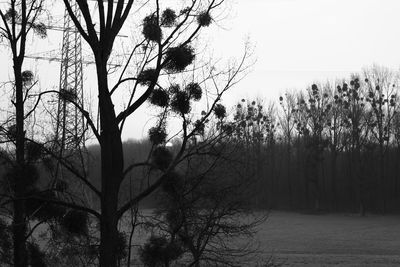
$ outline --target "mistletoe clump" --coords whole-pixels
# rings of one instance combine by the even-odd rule
[[[219,119],[223,119],[226,115],[226,108],[221,104],[217,104],[214,109],[214,113],[217,118]]]
[[[28,83],[32,81],[34,77],[34,75],[32,71],[26,70],[27,71],[23,71],[21,74],[22,82],[24,83]]]
[[[17,133],[17,128],[15,124],[14,124],[7,126],[7,130],[6,134],[7,136],[10,140],[11,141],[16,139]]]
[[[177,172],[176,171],[172,171],[167,173],[166,173],[163,178],[164,180],[162,186],[163,191],[173,197],[179,195],[180,192],[182,192],[184,185],[184,180],[182,176]]]
[[[151,236],[147,242],[144,246],[140,248],[140,258],[142,262],[145,266],[170,266],[170,262],[179,258],[183,254],[183,250],[181,246],[175,241],[169,240],[165,237],[161,237]]]
[[[167,9],[163,11],[161,18],[161,22],[162,26],[169,27],[173,26],[175,24],[177,16],[174,10],[167,8]]]
[[[40,159],[43,153],[43,150],[41,145],[34,142],[26,142],[25,147],[26,145],[26,158],[31,161],[37,160]]]
[[[9,185],[13,187],[16,185],[21,188],[26,188],[24,189],[29,190],[34,187],[39,178],[39,173],[36,168],[36,167],[31,164],[24,164],[23,166],[17,165],[19,166],[13,166],[7,171],[6,175],[6,179]]]
[[[54,190],[60,192],[66,192],[67,188],[68,190],[68,184],[64,181],[59,179],[55,182],[54,186]]]
[[[183,45],[181,46],[169,48],[166,52],[165,62],[165,68],[170,71],[174,72],[178,72],[182,71],[188,66],[192,63],[195,57],[194,50],[191,46],[187,45]]]
[[[63,217],[60,223],[62,228],[67,232],[74,235],[81,236],[86,236],[88,233],[88,218],[87,213],[81,211],[75,210],[69,210]]]
[[[9,8],[4,15],[5,20],[9,22],[11,22],[13,19],[16,20],[18,19],[19,15],[17,11],[15,9]]]
[[[157,81],[158,75],[156,69],[150,68],[145,70],[144,70],[138,75],[137,79],[139,84],[144,86],[145,85],[149,86],[151,83],[155,83]]]
[[[33,23],[35,24],[31,24],[33,30],[38,37],[39,35],[39,38],[43,39],[47,37],[47,26],[43,23]]]
[[[173,159],[173,155],[172,154],[167,148],[163,146],[159,146],[153,151],[152,156],[152,162],[158,169],[162,170],[166,170],[169,166],[171,163]]]
[[[118,232],[118,236],[116,248],[116,251],[118,259],[122,259],[126,257],[127,255],[127,239],[124,233],[122,232]]]
[[[157,17],[153,14],[145,17],[143,21],[143,28],[142,32],[146,39],[157,42],[157,41],[161,40],[162,34],[161,28],[160,28]]]
[[[185,91],[180,90],[176,91],[171,102],[171,106],[174,111],[178,113],[185,114],[189,113],[190,109],[190,101],[188,93]]]
[[[196,122],[194,124],[195,130],[198,134],[203,135],[205,130],[205,123],[201,120],[196,120]]]
[[[211,24],[212,20],[212,18],[210,14],[208,14],[210,13],[206,11],[201,13],[197,16],[197,21],[200,26],[203,27],[207,27]]]
[[[160,144],[165,143],[167,135],[166,131],[164,127],[153,127],[151,128],[150,128],[148,133],[150,141],[155,145],[159,145]]]
[[[168,92],[165,91],[165,90],[158,88],[160,89],[154,89],[149,99],[151,104],[161,107],[165,107],[168,105],[169,101],[169,97]]]
[[[202,90],[199,84],[197,83],[191,83],[186,86],[186,90],[189,92],[190,96],[193,100],[198,101],[201,99],[202,95]]]
[[[180,86],[177,84],[172,84],[168,89],[169,93],[173,95],[174,94],[175,94],[180,91]]]
[[[0,218],[0,262],[10,262],[12,257],[12,251],[13,246],[12,235],[12,227],[2,218]]]
[[[77,95],[76,91],[72,88],[68,88],[64,89],[65,88],[61,89],[60,88],[59,95],[60,99],[64,100],[62,101],[67,101],[71,102],[76,100],[77,99]]]
[[[26,201],[26,206],[27,214],[32,217],[36,219],[45,221],[54,219],[59,221],[66,212],[65,208],[55,204],[49,202],[53,200],[58,200],[57,197],[53,191],[45,190],[47,191],[40,191],[34,187],[27,195],[28,197],[28,201]]]
[[[40,248],[37,244],[32,242],[28,242],[27,244],[27,248],[29,253],[29,256],[30,266],[35,267],[43,266],[47,266],[45,258],[46,258],[46,255]]]

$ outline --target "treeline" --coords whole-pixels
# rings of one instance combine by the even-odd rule
[[[266,106],[260,101],[247,101],[243,100],[235,106],[233,138],[241,141],[245,150],[250,151],[253,158],[249,160],[257,177],[255,205],[265,208],[277,208],[359,212],[363,215],[367,212],[400,212],[400,110],[398,94],[399,73],[381,67],[375,66],[352,76],[349,81],[344,80],[336,83],[314,84],[303,92],[288,92],[279,97],[279,104]]]
[[[398,100],[398,89],[399,74],[382,67],[375,66],[359,74],[353,75],[348,81],[344,80],[335,83],[315,84],[303,91],[285,92],[277,102],[265,105],[262,100],[250,101],[243,99],[235,106],[233,114],[213,125],[206,132],[219,131],[223,126],[225,131],[232,131],[222,142],[229,143],[235,147],[236,160],[240,158],[238,163],[247,170],[245,174],[253,187],[249,196],[255,207],[265,209],[280,209],[334,212],[338,211],[368,213],[400,212],[400,106]],[[124,143],[125,162],[144,159],[151,149],[151,142],[147,141],[129,142]],[[157,193],[146,198],[141,204],[145,207],[157,207]],[[128,188],[138,188],[137,184],[127,185],[121,193],[121,198],[128,198],[133,193]],[[98,148],[89,148],[93,162],[98,162]],[[91,166],[90,177],[98,177],[99,166]],[[141,176],[142,170],[138,169],[131,177]]]

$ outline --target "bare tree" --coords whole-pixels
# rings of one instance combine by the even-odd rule
[[[245,263],[250,258],[254,259],[257,249],[253,238],[257,230],[257,226],[265,221],[265,216],[253,214],[249,197],[253,182],[258,181],[250,178],[247,173],[241,146],[230,141],[229,137],[234,127],[229,123],[220,127],[220,131],[205,134],[192,149],[201,152],[193,154],[185,159],[175,172],[169,174],[168,180],[163,184],[160,207],[156,210],[156,215],[149,223],[149,228],[154,233],[147,245],[142,248],[141,253],[143,261],[149,266],[154,266],[149,259],[155,260],[159,255],[165,255],[159,261],[163,261],[165,267],[181,257],[187,266],[200,266],[204,264],[211,266],[234,266]],[[190,260],[184,256],[184,254],[190,254]]]
[[[395,97],[398,90],[399,75],[386,68],[375,66],[370,69],[365,69],[364,72],[365,80],[368,90],[368,95],[367,100],[371,108],[371,117],[369,121],[369,125],[371,129],[371,133],[378,143],[379,171],[379,179],[382,203],[382,212],[385,213],[387,204],[387,195],[385,191],[387,185],[385,171],[386,156],[392,133],[393,120],[396,113],[396,106],[399,104]]]
[[[304,114],[299,116],[302,121],[299,126],[304,137],[305,145],[307,153],[306,154],[306,164],[305,169],[306,177],[306,195],[308,200],[310,190],[313,198],[313,206],[315,210],[320,210],[321,192],[321,164],[323,160],[323,154],[326,144],[323,134],[324,128],[326,124],[326,119],[330,106],[327,105],[328,99],[328,94],[325,92],[314,83],[308,90],[307,102],[303,97],[299,99],[300,104],[296,111]]]
[[[13,173],[10,177],[11,191],[13,200],[13,250],[14,266],[28,266],[28,254],[26,241],[27,227],[25,202],[23,199],[26,195],[27,186],[31,181],[27,181],[26,172],[29,168],[25,158],[25,120],[27,115],[24,110],[24,104],[29,92],[30,87],[32,87],[33,73],[29,71],[23,71],[23,65],[25,57],[27,42],[27,37],[30,32],[34,32],[41,37],[46,37],[46,30],[43,24],[39,22],[39,17],[43,10],[43,0],[24,0],[18,1],[14,0],[10,0],[0,10],[0,14],[2,25],[0,34],[6,39],[10,46],[12,54],[13,70],[14,79],[13,84],[13,89],[15,93],[15,99],[11,100],[15,108],[15,131],[11,140],[15,145],[15,161],[12,165]]]
[[[287,155],[286,159],[287,163],[288,188],[289,194],[290,207],[294,208],[293,207],[293,195],[292,168],[292,156],[293,150],[292,152],[293,141],[292,139],[294,134],[295,126],[295,115],[296,101],[294,95],[290,93],[285,93],[284,97],[280,95],[279,102],[282,110],[282,114],[280,118],[280,123],[283,133],[284,139],[286,143]]]
[[[70,0],[63,1],[77,29],[91,48],[95,60],[97,76],[98,106],[100,125],[98,129],[86,110],[80,109],[100,145],[101,152],[101,185],[99,190],[87,181],[86,184],[98,197],[100,204],[100,212],[90,211],[100,220],[100,266],[116,266],[117,262],[115,250],[118,234],[117,226],[120,218],[134,206],[157,189],[166,178],[164,174],[172,170],[183,156],[188,142],[194,134],[196,127],[191,132],[187,132],[189,104],[185,104],[188,97],[188,92],[172,85],[160,77],[164,75],[176,75],[184,71],[194,60],[195,52],[191,44],[199,35],[202,29],[213,23],[213,12],[219,8],[225,1],[186,1],[180,4],[184,8],[177,11],[168,7],[163,7],[160,1],[137,3],[133,0],[125,1],[121,0],[104,2],[99,0],[96,15],[91,15],[87,0],[76,0],[84,22],[80,22],[72,9]],[[179,114],[184,114],[181,147],[168,163],[160,167],[161,173],[143,190],[124,203],[119,203],[119,194],[121,185],[129,173],[137,167],[152,166],[151,157],[145,162],[135,162],[129,165],[124,163],[121,135],[126,121],[147,100],[161,107],[170,106]],[[112,86],[107,68],[114,46],[115,39],[129,16],[133,17],[141,13],[137,10],[143,7],[148,8],[148,15],[143,20],[134,45],[125,67],[121,70],[120,77]],[[216,92],[204,115],[200,120],[201,125],[217,107],[223,93],[240,79],[240,74],[244,67],[244,62],[248,55],[246,54],[238,65],[218,74],[213,68],[209,68],[208,77],[212,82]],[[118,110],[116,97],[125,85],[132,86],[125,105],[122,109]],[[127,68],[134,61],[133,75],[128,75]],[[216,80],[224,75],[224,85]],[[154,149],[153,153],[159,153],[161,149]],[[169,99],[172,94],[171,101],[169,106]]]
[[[331,153],[331,177],[333,200],[333,208],[337,209],[338,202],[337,173],[337,162],[339,153],[343,151],[343,135],[346,117],[346,115],[344,112],[345,98],[344,100],[346,94],[339,85],[333,86],[329,83],[324,86],[326,86],[326,92],[329,93],[329,97],[330,99],[328,105],[329,105],[327,117],[327,126],[326,124],[328,138],[329,142],[329,149]]]

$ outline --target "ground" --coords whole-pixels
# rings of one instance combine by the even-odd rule
[[[267,221],[261,226],[258,236],[261,250],[267,255],[272,254],[277,262],[287,266],[383,266],[400,266],[400,216],[386,216],[370,215],[363,217],[356,215],[331,214],[319,215],[309,215],[297,213],[271,212]]]

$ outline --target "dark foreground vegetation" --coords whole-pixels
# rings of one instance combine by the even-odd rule
[[[242,189],[251,183],[243,168],[236,172],[242,160],[225,140],[233,131],[226,119],[226,108],[221,103],[223,94],[243,78],[251,64],[249,46],[235,63],[223,64],[199,55],[196,50],[204,48],[198,42],[200,35],[223,16],[225,1],[177,1],[167,7],[163,1],[92,1],[80,0],[74,1],[64,0],[61,6],[65,13],[63,33],[64,41],[70,37],[75,41],[63,42],[59,89],[40,88],[40,81],[34,72],[23,68],[30,46],[28,41],[31,36],[47,38],[47,28],[54,28],[49,18],[59,3],[42,0],[11,0],[0,4],[1,38],[10,50],[12,77],[3,87],[5,93],[1,119],[1,200],[0,255],[1,265],[26,266],[95,266],[110,267],[131,265],[133,255],[147,266],[167,266],[181,262],[192,266],[209,265],[232,265],[257,251],[254,247],[231,241],[241,237],[251,238],[264,217],[241,221],[236,218],[252,212]],[[156,120],[148,132],[149,146],[139,158],[129,158],[121,138],[127,124],[139,127],[132,116],[142,105],[152,109]],[[90,80],[96,88],[94,93],[82,87],[82,41],[89,48],[96,72]],[[132,44],[124,50],[125,62],[113,64],[112,59],[122,52],[114,45],[123,27],[131,34]],[[158,195],[156,214],[143,219],[139,208],[144,200],[154,194]],[[131,246],[137,228],[146,228],[151,236],[142,242],[139,249]],[[219,180],[222,165],[226,168],[236,162],[235,168],[231,168],[232,179]],[[88,152],[86,145],[90,141],[96,144],[96,153]],[[97,101],[83,97],[92,94],[98,96]],[[135,22],[127,24],[127,18],[134,18]],[[131,253],[134,248],[140,255]],[[176,141],[169,147],[174,136]]]

